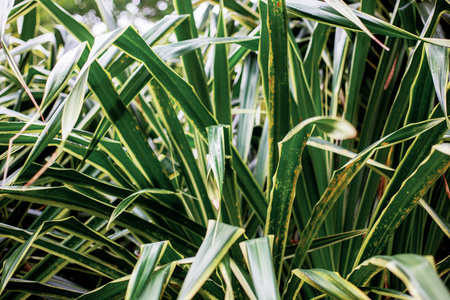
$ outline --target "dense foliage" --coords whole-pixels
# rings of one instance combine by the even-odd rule
[[[1,299],[22,299],[32,296],[67,299],[317,299],[327,297],[339,299],[450,299],[448,287],[450,265],[449,246],[450,148],[446,134],[450,124],[447,111],[449,68],[449,1],[398,1],[276,0],[254,2],[223,0],[218,2],[174,0],[175,13],[163,18],[145,33],[130,27],[117,27],[117,20],[103,0],[95,1],[109,32],[97,37],[53,0],[4,0],[0,2],[0,138],[2,178],[0,196]],[[40,21],[52,17],[54,28],[40,26]]]

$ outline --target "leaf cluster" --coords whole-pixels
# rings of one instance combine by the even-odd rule
[[[448,137],[449,46],[448,31],[449,1],[363,1],[354,4],[336,0],[199,1],[173,0],[175,12],[158,21],[148,32],[139,32],[131,26],[120,28],[103,0],[95,1],[109,32],[97,37],[53,0],[0,1],[0,166],[2,174],[0,198],[1,299],[23,299],[33,296],[63,299],[316,299],[328,297],[338,299],[450,299],[448,284],[450,266],[449,247],[450,147]],[[41,17],[51,17],[57,25],[50,31],[40,25]]]

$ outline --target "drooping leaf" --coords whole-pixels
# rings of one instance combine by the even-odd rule
[[[349,281],[359,286],[366,286],[370,279],[385,268],[389,270],[403,282],[412,296],[416,299],[441,299],[450,298],[450,294],[444,284],[439,277],[434,266],[434,262],[431,256],[424,257],[411,254],[400,254],[392,256],[375,256],[365,261],[357,267],[353,271],[348,278]]]
[[[356,30],[360,30],[361,29],[350,20],[339,13],[330,5],[318,0],[288,0],[286,4],[289,12],[297,16],[303,17],[318,22],[335,26]],[[423,40],[440,46],[450,47],[450,42],[445,39],[422,38],[403,29],[370,15],[356,10],[352,10],[353,14],[357,16],[372,34],[380,34],[390,36],[416,40]]]
[[[153,194],[162,194],[175,195],[177,194],[173,192],[160,189],[146,189],[142,190],[132,194],[123,200],[117,205],[108,221],[107,229],[108,228],[109,228],[116,218],[131,205],[136,198],[137,198],[141,195],[147,195],[151,196]]]
[[[356,300],[365,299],[370,299],[367,295],[350,282],[344,279],[338,274],[327,270],[319,269],[313,269],[309,270],[303,269],[297,269],[292,272],[303,281],[307,283],[321,292],[326,294],[334,298],[341,299],[352,299]]]
[[[314,125],[334,138],[351,138],[356,135],[356,131],[353,126],[343,119],[333,118],[317,117],[305,120],[290,131],[278,145],[280,155],[277,169],[274,178],[274,185],[269,197],[270,200],[268,212],[268,218],[266,222],[265,233],[275,235],[274,252],[274,261],[277,278],[281,275],[281,264],[284,254],[284,250],[286,246],[287,235],[292,209],[292,205],[295,195],[295,189],[298,177],[302,167],[301,161],[302,153],[308,139],[312,132]]]
[[[381,46],[386,50],[390,50],[386,46],[379,41],[367,28],[350,8],[341,0],[325,0],[325,2],[335,9],[345,17],[352,22],[374,40]]]

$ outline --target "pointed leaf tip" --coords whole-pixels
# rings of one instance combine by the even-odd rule
[[[4,40],[3,39],[4,33],[5,33],[6,25],[8,18],[10,12],[14,4],[14,0],[4,0],[0,1],[0,39]]]

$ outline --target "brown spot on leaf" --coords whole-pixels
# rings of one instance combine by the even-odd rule
[[[386,80],[384,87],[384,91],[385,89],[386,91],[389,86],[391,81],[394,74],[394,73],[396,66],[398,55],[399,54],[397,54],[387,79]]]

